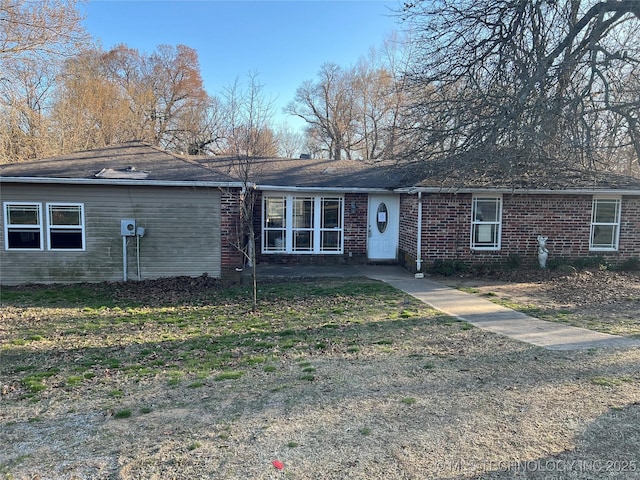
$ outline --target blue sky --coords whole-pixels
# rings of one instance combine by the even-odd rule
[[[265,96],[273,99],[277,115],[276,122],[286,119],[294,126],[300,126],[292,117],[281,115],[281,109],[294,98],[296,88],[304,81],[314,79],[323,62],[332,62],[344,67],[351,66],[372,47],[379,48],[390,33],[401,29],[391,11],[398,7],[398,0],[334,0],[312,1],[301,0],[223,1],[206,0],[194,1],[161,1],[151,0],[137,1],[91,0],[81,8],[86,15],[85,26],[94,39],[99,40],[104,51],[120,43],[149,54],[160,44],[187,45],[198,52],[205,88],[209,94],[218,95],[237,79],[245,83],[249,72],[259,72],[258,80],[264,87]]]

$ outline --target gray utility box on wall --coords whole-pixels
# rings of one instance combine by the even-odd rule
[[[136,220],[134,219],[122,219],[121,222],[121,235],[124,236],[135,236],[136,234]]]

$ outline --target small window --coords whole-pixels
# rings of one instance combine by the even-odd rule
[[[376,222],[378,230],[381,234],[385,232],[388,224],[388,210],[386,204],[383,202],[379,204],[376,214]]]
[[[618,249],[619,234],[620,226],[620,199],[602,198],[594,198],[593,202],[590,241],[590,250],[599,251],[614,251]]]
[[[51,250],[84,250],[85,241],[84,237],[83,204],[47,204],[48,220],[47,230],[49,243],[48,248]]]
[[[474,197],[472,205],[472,221],[471,248],[479,250],[499,250],[501,238],[501,209],[502,197]]]
[[[16,202],[14,203],[4,203],[5,245],[5,250],[43,250],[42,239],[43,235],[41,205],[37,203],[28,203]]]

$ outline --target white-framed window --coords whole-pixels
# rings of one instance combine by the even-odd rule
[[[501,234],[502,200],[502,196],[482,196],[478,195],[473,197],[472,204],[471,241],[471,248],[477,250],[499,250],[501,246]]]
[[[313,197],[294,197],[292,200],[293,213],[292,220],[292,250],[298,252],[313,252],[314,248],[314,208],[315,202]]]
[[[614,251],[618,250],[619,241],[621,198],[603,198],[593,197],[592,212],[589,249],[593,251]]]
[[[273,196],[265,197],[263,201],[263,235],[262,248],[263,252],[281,252],[285,250],[286,232],[287,223],[286,222],[287,198],[283,196]]]
[[[321,205],[320,224],[320,248],[322,252],[334,252],[341,253],[343,249],[343,198],[321,198],[320,205]]]
[[[4,219],[5,250],[43,250],[43,232],[42,209],[41,204],[37,203],[21,202],[7,202],[3,203]]]
[[[47,215],[47,228],[48,250],[85,250],[84,205],[72,203],[47,203],[46,207]]]
[[[270,194],[263,197],[262,253],[309,254],[338,254],[343,252],[344,226],[344,200],[342,196],[316,196],[305,194]]]

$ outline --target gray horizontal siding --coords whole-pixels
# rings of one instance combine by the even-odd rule
[[[173,187],[58,185],[41,184],[37,185],[2,183],[1,201],[40,202],[43,206],[43,216],[46,202],[59,202],[84,203],[86,249],[82,252],[48,251],[45,228],[45,251],[6,251],[4,243],[4,214],[0,215],[2,223],[0,283],[7,285],[31,282],[123,281],[123,244],[120,232],[120,219],[135,218],[138,225],[146,228],[145,236],[139,239],[139,259],[141,280],[175,276],[199,276],[205,274],[218,278],[221,272],[220,197],[218,189]],[[129,279],[138,280],[136,237],[128,237],[127,262]]]

